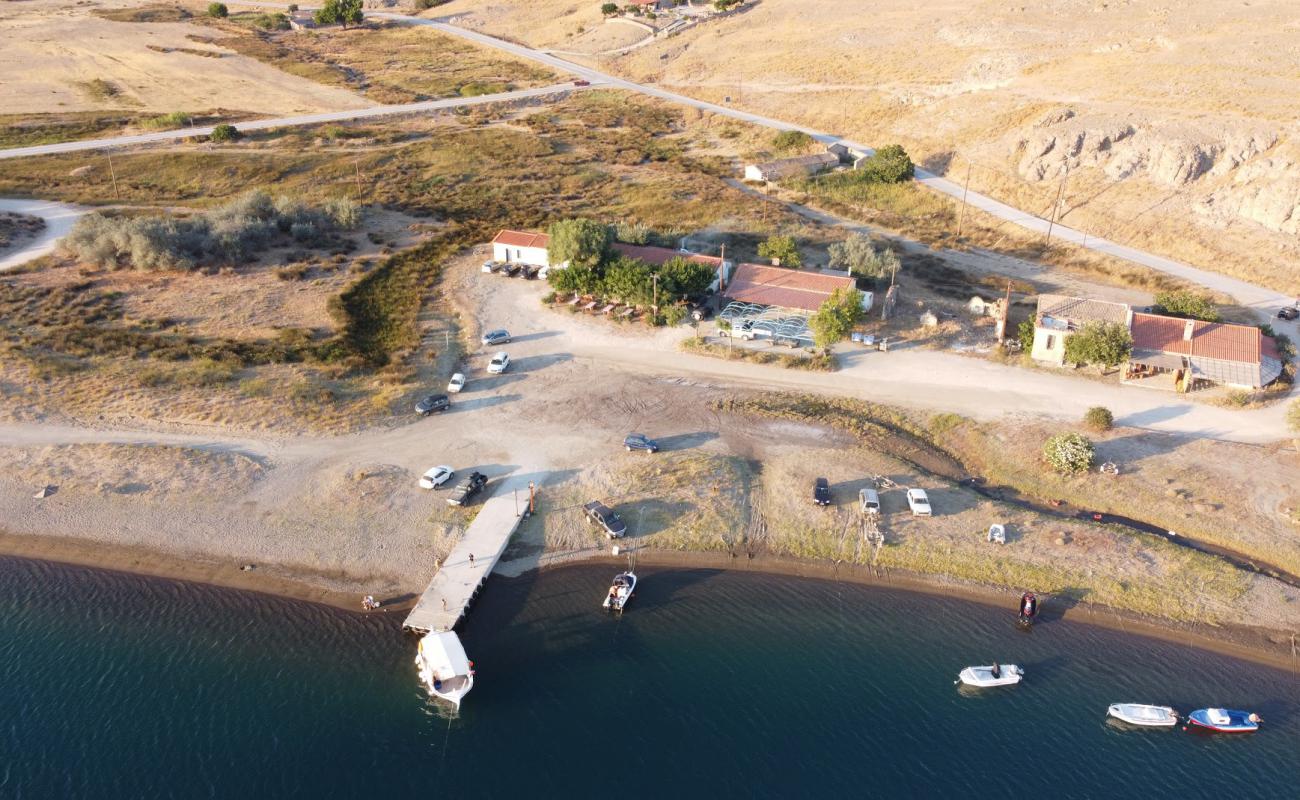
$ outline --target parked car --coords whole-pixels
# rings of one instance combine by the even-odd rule
[[[1284,307],[1277,312],[1277,318],[1285,320],[1294,320],[1300,317],[1300,308],[1294,307]]]
[[[525,279],[532,280],[537,278],[542,269],[540,266],[532,265],[528,265],[523,268],[522,275]]]
[[[729,329],[720,330],[720,335],[727,335],[744,340],[752,340],[758,337],[767,337],[772,335],[769,331],[755,328],[751,319],[738,325],[734,325]]]
[[[459,393],[463,388],[466,382],[466,376],[462,373],[455,373],[451,378],[447,387],[447,392],[452,393]]]
[[[484,474],[474,471],[455,488],[447,499],[448,505],[461,506],[469,502],[486,484],[487,478]]]
[[[823,477],[818,477],[815,482],[814,487],[813,497],[815,504],[822,506],[826,506],[831,504],[832,500],[830,485],[827,479]]]
[[[504,351],[499,351],[492,357],[487,368],[488,373],[493,374],[501,374],[507,371],[510,361],[510,356]]]
[[[590,86],[590,81],[583,79],[577,79],[573,81],[573,86]]]
[[[492,346],[510,343],[512,340],[509,331],[504,329],[498,329],[485,333],[481,338],[481,344],[488,346]]]
[[[519,272],[521,267],[519,264],[511,263],[506,263],[501,268],[500,273],[508,277],[514,277]]]
[[[454,471],[450,466],[442,465],[430,469],[420,478],[418,484],[421,488],[428,489],[433,489],[445,483],[454,476]]]
[[[652,453],[657,452],[659,448],[656,441],[647,437],[643,434],[633,433],[625,437],[624,444],[627,451],[642,450]]]
[[[926,492],[922,489],[907,489],[906,496],[909,508],[914,516],[931,516],[932,513],[930,504]]]
[[[584,505],[584,510],[589,520],[601,528],[610,539],[621,537],[626,533],[626,525],[622,520],[619,515],[599,501],[593,501]]]
[[[445,394],[433,394],[425,397],[418,401],[415,406],[416,413],[422,416],[427,416],[433,413],[447,410],[450,406],[450,402],[449,397]]]
[[[493,273],[497,271],[501,265],[497,262],[490,260],[483,263],[481,270],[484,273]]]
[[[881,507],[879,495],[876,489],[868,487],[859,490],[860,508],[862,513],[873,516],[878,516],[881,512]]]

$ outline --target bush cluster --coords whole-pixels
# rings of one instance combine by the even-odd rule
[[[1105,407],[1095,406],[1090,408],[1085,412],[1084,419],[1084,423],[1090,428],[1096,431],[1101,432],[1108,431],[1113,427],[1114,421],[1113,413]]]
[[[1045,442],[1043,450],[1044,456],[1048,462],[1057,472],[1069,475],[1080,474],[1089,470],[1094,462],[1095,452],[1092,443],[1080,433],[1068,432],[1052,436]]]
[[[191,269],[205,265],[246,263],[267,247],[292,241],[307,247],[336,245],[339,231],[357,226],[361,211],[349,200],[333,200],[318,209],[286,196],[276,197],[256,190],[212,210],[185,218],[165,216],[113,217],[96,212],[80,219],[64,241],[63,248],[78,260],[106,268],[131,268],[139,270]]]

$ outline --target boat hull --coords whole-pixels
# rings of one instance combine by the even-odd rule
[[[984,688],[1015,685],[1022,681],[1024,671],[1016,665],[1003,665],[1000,669],[1000,676],[993,677],[991,666],[966,667],[959,674],[958,680],[962,685],[980,688]]]
[[[1172,708],[1139,704],[1112,704],[1108,709],[1108,715],[1112,718],[1127,724],[1140,727],[1174,727],[1178,721],[1177,714]]]
[[[1188,730],[1212,733],[1239,734],[1256,732],[1259,727],[1257,717],[1249,712],[1237,710],[1219,710],[1223,716],[1218,716],[1211,714],[1211,709],[1199,709],[1188,715]]]
[[[620,579],[626,579],[626,585],[619,588],[616,594],[607,593],[602,605],[604,609],[612,611],[622,611],[632,596],[636,587],[637,579],[634,573],[629,572],[616,576],[616,582]]]

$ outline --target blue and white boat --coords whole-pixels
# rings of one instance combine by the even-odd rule
[[[1248,733],[1257,731],[1261,721],[1258,715],[1251,712],[1218,708],[1208,708],[1192,711],[1188,716],[1189,729],[1225,733]]]

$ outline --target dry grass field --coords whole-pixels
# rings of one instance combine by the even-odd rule
[[[1063,222],[1109,238],[1293,292],[1300,259],[1300,143],[1293,123],[1300,113],[1300,23],[1290,0],[1266,0],[1230,6],[1216,0],[1177,3],[1054,0],[1010,5],[992,0],[942,0],[932,3],[880,0],[863,9],[828,0],[758,0],[742,13],[711,22],[617,58],[597,61],[603,68],[685,93],[829,130],[871,143],[901,142],[925,166],[1017,206],[1047,216],[1068,167],[1061,208]],[[600,25],[598,5],[555,0],[516,4],[454,1],[430,13],[535,46],[565,49]]]

